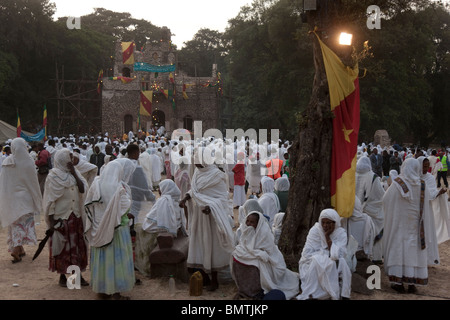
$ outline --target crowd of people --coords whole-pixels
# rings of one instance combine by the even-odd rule
[[[289,197],[290,181],[289,149],[292,143],[282,140],[260,143],[246,137],[230,139],[203,137],[195,140],[186,135],[166,137],[164,130],[151,133],[140,132],[111,137],[107,133],[94,136],[49,137],[45,142],[28,143],[21,138],[10,139],[3,148],[0,169],[0,216],[2,227],[8,227],[8,247],[13,263],[19,263],[25,254],[23,245],[37,245],[35,225],[43,215],[49,237],[49,270],[58,274],[60,286],[67,286],[68,267],[75,265],[83,272],[90,271],[90,283],[81,276],[81,285],[88,286],[103,299],[128,299],[123,293],[128,292],[138,283],[135,272],[148,276],[152,273],[148,255],[157,245],[157,234],[168,233],[175,237],[188,237],[189,245],[187,260],[187,269],[200,271],[205,285],[213,292],[219,287],[219,272],[229,270],[237,288],[236,298],[257,299],[350,299],[352,273],[358,260],[368,259],[377,264],[383,264],[393,289],[399,292],[416,292],[416,285],[426,285],[428,279],[427,266],[439,264],[438,244],[450,239],[450,226],[447,189],[448,151],[366,145],[359,145],[357,154],[355,203],[352,217],[342,219],[334,208],[325,208],[309,233],[298,264],[298,272],[288,269],[278,245]]]

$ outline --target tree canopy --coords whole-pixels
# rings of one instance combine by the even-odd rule
[[[429,0],[381,0],[377,2],[383,14],[381,29],[369,30],[366,26],[366,9],[371,1],[339,0],[342,5],[341,19],[332,21],[335,31],[346,25],[347,21],[357,21],[353,28],[355,51],[360,51],[364,42],[368,41],[371,54],[359,61],[361,73],[361,118],[360,141],[371,142],[376,129],[386,129],[393,140],[399,143],[409,142],[427,146],[431,143],[447,139],[444,128],[449,122],[449,77],[450,15],[447,9]],[[314,74],[310,29],[301,19],[302,0],[255,0],[250,5],[244,6],[236,17],[230,17],[227,29],[221,32],[203,27],[178,52],[178,68],[192,76],[210,76],[212,64],[216,64],[222,76],[227,112],[232,114],[232,128],[281,129],[282,138],[293,139],[302,120],[301,113],[307,106],[311,93]],[[55,103],[55,79],[56,65],[65,67],[65,79],[96,79],[99,69],[110,69],[116,40],[135,41],[138,50],[148,41],[157,41],[163,36],[164,30],[148,21],[134,18],[128,13],[120,13],[97,7],[93,13],[81,17],[82,29],[68,30],[65,17],[54,21],[55,6],[48,0],[0,0],[0,106],[3,120],[14,123],[17,109],[19,109],[23,126],[30,131],[39,126],[44,103],[50,106]]]

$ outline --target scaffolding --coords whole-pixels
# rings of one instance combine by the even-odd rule
[[[57,63],[56,65],[56,78],[54,79],[56,86],[57,127],[55,132],[52,132],[53,135],[60,136],[71,134],[83,135],[88,134],[93,135],[101,132],[101,115],[102,103],[101,92],[97,91],[98,80],[78,79],[80,80],[68,80],[64,78],[64,64],[61,68],[61,72],[59,72]]]

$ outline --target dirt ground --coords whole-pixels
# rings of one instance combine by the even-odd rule
[[[11,260],[12,258],[7,250],[7,229],[0,229],[0,300],[98,300],[96,295],[89,286],[71,290],[58,285],[59,274],[49,272],[48,267],[49,252],[47,246],[36,260],[32,262],[32,258],[38,246],[24,246],[26,253],[21,262],[13,264]],[[364,291],[352,286],[352,300],[450,300],[450,240],[439,245],[440,256],[441,260],[438,266],[429,267],[429,282],[427,286],[419,287],[417,294],[398,294],[390,288],[382,266],[380,267],[381,273],[381,289],[368,290],[364,285],[364,281],[359,281],[359,288],[365,287]],[[233,300],[236,291],[236,287],[228,272],[220,276],[220,285],[218,290],[211,292],[204,290],[202,296],[190,296],[188,283],[177,281],[175,296],[170,296],[168,288],[168,278],[154,279],[147,278],[136,271],[136,277],[141,280],[141,284],[135,286],[133,290],[124,294],[135,300]],[[36,227],[37,237],[39,241],[44,238],[46,226],[41,216],[41,221]],[[86,280],[90,281],[89,265],[88,270],[82,275]],[[238,212],[234,209],[236,219]]]

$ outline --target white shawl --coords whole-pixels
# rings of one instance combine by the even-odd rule
[[[15,138],[11,144],[11,155],[4,159],[0,173],[0,218],[2,227],[7,227],[24,215],[31,213],[39,214],[42,207],[42,195],[40,190],[34,162],[28,153],[25,140],[21,138]]]
[[[217,188],[218,183],[222,183],[226,188],[226,180],[223,172],[218,169],[215,165],[207,165],[205,164],[203,168],[197,168],[194,173],[191,184],[191,189],[189,193],[191,197],[195,202],[198,207],[202,208],[209,206],[211,210],[211,214],[217,225],[219,239],[221,247],[227,252],[231,252],[234,248],[234,235],[231,222],[232,216],[232,208],[228,196],[228,192],[224,192],[223,188]],[[193,201],[188,201],[188,213],[194,210],[192,205]]]
[[[281,207],[278,196],[274,192],[275,181],[271,177],[264,176],[261,181],[262,190],[263,194],[261,196],[258,201],[263,210],[265,215],[267,215],[270,219],[268,224],[272,225],[275,214],[276,214],[280,211]]]
[[[288,300],[298,294],[299,290],[299,274],[288,269],[286,266],[284,258],[274,241],[274,237],[265,217],[259,212],[253,211],[248,214],[258,213],[259,219],[257,227],[247,226],[245,223],[241,224],[242,232],[239,242],[232,254],[235,259],[244,264],[256,266],[259,269],[261,286],[265,294],[271,290],[276,289],[282,290]]]
[[[133,166],[131,160],[127,159],[130,162],[124,161],[125,162],[114,161],[110,162],[101,175],[96,178],[90,188],[87,196],[85,205],[87,214],[85,235],[92,247],[101,247],[107,245],[112,241],[115,229],[121,222],[121,217],[130,209],[131,203],[131,193],[130,189],[124,180],[128,178],[125,174],[124,166],[128,165]]]
[[[324,209],[319,216],[319,221],[310,229],[299,263],[299,272],[302,283],[302,294],[296,297],[300,300],[308,299],[310,293],[320,291],[324,296],[328,295],[335,300],[339,299],[339,285],[335,261],[340,260],[340,265],[342,262],[347,266],[345,260],[347,249],[347,235],[344,229],[340,225],[340,218],[337,212],[333,209]],[[321,222],[325,218],[335,221],[335,230],[329,235],[332,242],[331,248],[329,249]],[[318,277],[309,282],[309,277]],[[318,295],[313,298],[321,298]],[[312,266],[315,270],[310,270]]]
[[[95,165],[85,160],[80,158],[79,153],[75,152],[74,151],[73,156],[79,159],[78,163],[75,167],[85,179],[87,182],[89,186],[90,186],[97,175],[98,171],[98,167]]]
[[[171,179],[165,179],[160,184],[161,197],[157,199],[151,210],[146,216],[142,225],[143,230],[150,233],[167,232],[176,237],[178,228],[182,227],[183,234],[185,232],[186,220],[184,210],[179,207],[180,195],[181,194],[179,189]]]

